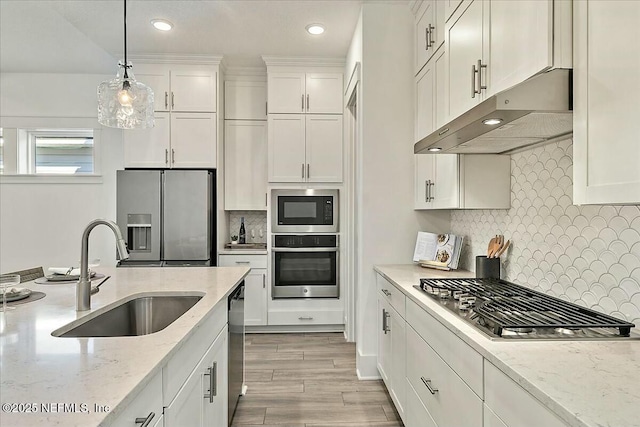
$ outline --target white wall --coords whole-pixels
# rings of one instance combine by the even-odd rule
[[[417,212],[413,210],[413,131],[414,127],[413,50],[413,17],[405,2],[392,3],[364,3],[362,11],[362,24],[356,31],[347,60],[347,67],[360,60],[362,64],[360,111],[362,153],[358,161],[361,172],[359,195],[361,199],[360,216],[355,220],[359,223],[360,265],[356,287],[357,303],[357,367],[360,378],[379,376],[376,367],[377,339],[377,301],[374,264],[410,263],[418,230],[448,231],[450,223],[450,212]]]
[[[80,258],[81,232],[89,221],[96,218],[115,219],[115,170],[123,168],[122,143],[122,131],[102,127],[100,151],[102,178],[99,183],[41,183],[41,179],[36,183],[11,183],[4,176],[0,181],[0,273],[38,266],[66,266],[77,265]],[[100,128],[97,122],[96,92],[97,86],[101,81],[114,76],[90,75],[4,73],[0,75],[0,119],[3,125],[19,123],[31,127],[50,126],[68,126],[73,123],[88,124]],[[115,265],[115,246],[113,234],[105,227],[99,227],[91,234],[90,257],[101,259],[102,265]],[[31,177],[23,177],[23,182]]]

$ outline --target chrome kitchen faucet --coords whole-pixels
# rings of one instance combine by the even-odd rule
[[[88,262],[88,255],[89,237],[92,230],[97,226],[102,224],[108,226],[114,232],[116,239],[116,246],[120,259],[125,259],[129,258],[129,254],[118,225],[112,221],[100,219],[97,219],[90,222],[86,227],[82,236],[80,276],[76,289],[76,311],[83,311],[90,310],[91,306],[91,283]]]

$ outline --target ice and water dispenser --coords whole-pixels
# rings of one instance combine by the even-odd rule
[[[152,229],[151,214],[127,214],[127,243],[129,252],[151,252],[152,244]]]

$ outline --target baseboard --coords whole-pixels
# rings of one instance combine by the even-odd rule
[[[356,353],[356,369],[357,375],[360,380],[376,380],[381,378],[377,368],[377,355],[373,354],[366,355],[362,355],[358,350]]]
[[[245,326],[245,333],[292,333],[315,332],[334,332],[338,333],[340,332],[344,333],[344,325],[270,325],[272,326],[267,325],[263,326]]]

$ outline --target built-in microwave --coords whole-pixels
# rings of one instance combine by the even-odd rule
[[[276,233],[338,233],[338,190],[298,189],[289,189],[285,190],[272,190],[272,221],[271,232]]]

